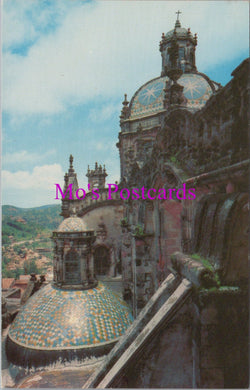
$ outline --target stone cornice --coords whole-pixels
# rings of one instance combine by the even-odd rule
[[[249,169],[250,159],[243,161],[229,166],[201,174],[190,178],[185,181],[187,185],[207,184],[211,183],[220,182],[226,179],[232,179],[240,174],[241,176],[248,173]]]

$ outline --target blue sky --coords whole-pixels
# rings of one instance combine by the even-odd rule
[[[162,32],[166,32],[173,28],[176,18],[175,11],[181,10],[180,20],[183,27],[190,27],[193,33],[198,33],[198,45],[196,51],[196,62],[198,70],[224,85],[230,80],[232,71],[248,54],[248,1],[140,1],[22,0],[4,0],[2,14],[2,65],[2,203],[23,207],[32,207],[47,204],[56,204],[54,183],[63,183],[63,176],[68,167],[68,156],[74,154],[74,164],[80,186],[85,188],[87,181],[85,176],[88,164],[93,167],[95,162],[104,163],[109,174],[107,182],[112,183],[119,178],[119,157],[116,145],[119,129],[119,118],[124,92],[130,100],[135,91],[145,82],[161,74],[161,59],[159,47]]]

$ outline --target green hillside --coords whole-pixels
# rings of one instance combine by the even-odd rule
[[[47,236],[51,234],[52,230],[56,229],[63,218],[60,215],[61,209],[60,205],[51,205],[39,207],[31,208],[20,208],[8,205],[4,205],[2,208],[2,244],[9,244],[11,241],[9,236],[13,236],[13,240],[16,241],[28,240],[36,238],[38,234],[40,235]]]

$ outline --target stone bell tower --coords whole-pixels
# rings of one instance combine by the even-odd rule
[[[98,284],[94,274],[94,262],[92,250],[92,245],[96,238],[93,231],[87,229],[83,221],[74,214],[64,220],[57,230],[53,232],[52,238],[54,242],[54,285],[60,288],[69,289],[80,289],[78,290],[93,288]]]

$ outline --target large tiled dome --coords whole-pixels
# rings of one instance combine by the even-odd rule
[[[166,81],[169,81],[169,77],[165,76],[163,77],[159,77],[150,81],[142,86],[134,95],[131,101],[130,110],[130,117],[131,119],[154,114],[164,109],[164,90],[166,86]],[[210,80],[204,75],[200,73],[185,73],[179,78],[178,83],[184,87],[183,93],[187,100],[186,108],[194,110],[201,109],[214,92],[218,87],[218,85]]]
[[[106,353],[126,330],[133,321],[130,309],[122,299],[99,281],[97,288],[77,291],[73,290],[66,291],[56,288],[50,284],[41,289],[33,295],[19,313],[10,328],[8,339],[7,352],[9,360],[16,364],[29,365],[28,357],[34,365],[34,354],[38,354],[40,360],[44,364],[55,360],[59,357],[68,356],[72,357],[72,351],[78,356],[100,356]]]

